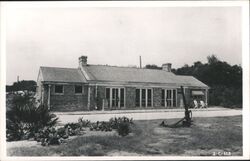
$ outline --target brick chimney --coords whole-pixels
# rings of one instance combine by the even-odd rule
[[[166,64],[162,64],[162,70],[169,72],[171,72],[171,65],[173,64],[169,63],[164,63]]]
[[[83,56],[79,57],[79,67],[86,66],[87,64],[87,56]]]

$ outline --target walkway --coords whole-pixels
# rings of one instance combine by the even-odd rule
[[[69,122],[77,122],[80,117],[83,117],[83,119],[87,119],[93,122],[98,121],[107,121],[112,117],[120,117],[125,116],[129,118],[133,118],[135,120],[144,120],[165,119],[180,118],[184,117],[184,109],[153,109],[151,110],[130,110],[108,111],[97,111],[75,112],[55,112],[55,113],[59,118],[59,120],[61,124],[65,124]],[[214,108],[200,109],[191,109],[192,111],[193,117],[212,117],[225,116],[229,116],[242,115],[242,110],[238,109],[232,109],[217,107],[212,107]]]

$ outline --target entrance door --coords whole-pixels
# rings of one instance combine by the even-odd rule
[[[165,107],[176,107],[177,102],[176,99],[177,99],[176,96],[177,96],[176,94],[177,90],[175,89],[162,89],[162,95],[161,99],[162,97],[161,105]]]
[[[113,88],[112,91],[112,107],[118,107],[119,97],[118,92],[118,88]]]
[[[166,95],[167,93],[166,98],[166,106],[168,107],[172,107],[172,98],[173,100],[172,94],[172,90],[166,90]]]
[[[144,107],[142,108],[152,107],[152,89],[148,88],[138,88],[137,90],[136,88],[135,99],[136,107]]]
[[[111,108],[116,108],[114,109],[118,108],[125,107],[125,89],[123,88],[106,88],[106,99],[108,102],[108,106]]]
[[[141,105],[142,107],[146,107],[146,89],[142,89],[141,94],[142,94],[141,97]]]

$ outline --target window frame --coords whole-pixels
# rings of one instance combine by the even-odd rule
[[[64,93],[64,85],[62,85],[56,84],[58,85],[54,85],[54,94],[59,95],[63,95]],[[62,86],[62,93],[60,93],[56,92],[56,86]]]
[[[74,94],[77,95],[81,95],[85,92],[84,91],[83,85],[74,85]],[[81,86],[82,91],[80,92],[82,93],[76,93],[76,88],[77,86]]]

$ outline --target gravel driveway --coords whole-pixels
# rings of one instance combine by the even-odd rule
[[[156,110],[137,110],[131,111],[127,110],[119,111],[101,111],[93,112],[95,111],[87,112],[55,112],[55,113],[59,118],[60,124],[65,124],[69,122],[77,122],[80,117],[82,117],[91,121],[91,122],[102,121],[107,121],[112,117],[120,117],[125,116],[129,118],[133,118],[135,120],[146,120],[165,119],[180,118],[184,117],[184,109],[158,109],[160,110],[154,109]],[[229,116],[242,115],[242,110],[234,109],[230,109],[226,108],[216,107],[217,108],[199,109],[192,109],[193,118],[194,117],[212,117],[225,116]]]

